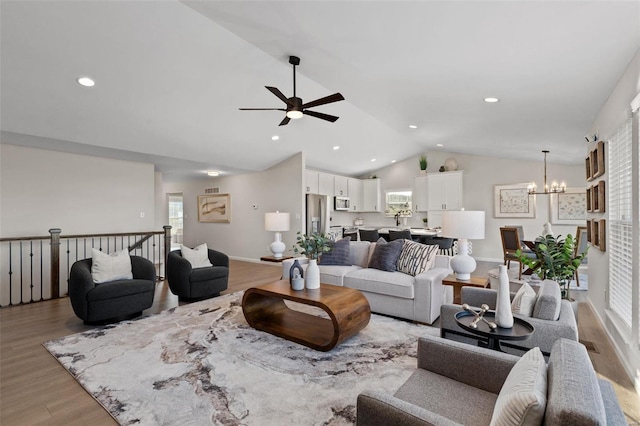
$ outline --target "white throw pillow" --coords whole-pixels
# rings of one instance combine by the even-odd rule
[[[537,294],[533,289],[528,283],[524,282],[516,294],[512,302],[511,307],[513,313],[523,315],[528,317],[532,316],[533,311],[537,298]]]
[[[193,268],[209,267],[213,266],[209,260],[208,255],[208,250],[207,245],[208,244],[204,243],[192,249],[181,244],[181,250],[183,258],[190,262]]]
[[[133,279],[130,256],[127,249],[109,254],[104,253],[94,248],[92,251],[92,262],[91,273],[93,281],[96,284],[125,279]]]
[[[508,375],[496,401],[490,426],[520,425],[525,426],[542,424],[546,407],[547,381],[547,365],[539,348],[535,347],[527,352],[514,366]]]

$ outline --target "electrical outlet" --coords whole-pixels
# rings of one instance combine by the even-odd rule
[[[145,216],[145,212],[140,212],[140,218],[144,218]]]

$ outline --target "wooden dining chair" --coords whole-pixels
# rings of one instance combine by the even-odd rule
[[[522,279],[523,265],[518,259],[516,255],[517,250],[522,249],[522,245],[519,233],[517,227],[501,227],[500,230],[503,252],[504,264],[510,269],[510,262],[513,260],[519,262],[519,274],[518,279]]]
[[[575,240],[574,245],[574,257],[578,256],[585,252],[588,248],[587,239],[587,230],[586,226],[578,226],[576,232]],[[575,273],[576,285],[580,288],[579,273],[579,269],[576,269]],[[582,259],[581,264],[587,264],[587,258],[586,256]]]

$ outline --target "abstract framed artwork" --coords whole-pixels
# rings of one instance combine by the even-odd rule
[[[498,185],[494,185],[494,217],[499,218],[535,218],[535,197],[528,194],[528,183],[518,183],[520,184]]]
[[[224,223],[230,223],[231,213],[230,194],[216,194],[214,195],[202,195],[198,196],[198,222]]]
[[[567,188],[565,193],[550,194],[550,215],[552,224],[563,225],[585,225],[587,217],[586,188]]]

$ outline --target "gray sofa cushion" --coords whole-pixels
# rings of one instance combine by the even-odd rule
[[[330,242],[330,251],[322,254],[318,263],[318,265],[351,265],[350,258],[350,237],[346,237],[335,242]]]
[[[561,293],[559,285],[557,282],[550,280],[544,280],[541,285],[533,312],[532,317],[547,320],[558,320],[560,314],[561,298]]]
[[[370,268],[357,270],[350,273],[344,277],[343,282],[345,287],[357,289],[364,292],[375,293],[407,299],[414,299],[414,288],[415,280],[412,276],[399,272],[388,272]],[[395,240],[401,242],[403,240]]]
[[[338,265],[319,265],[320,273],[320,279],[321,283],[335,285],[339,286],[343,286],[343,280],[345,275],[351,272],[363,269],[359,266],[355,265],[350,266]],[[306,271],[307,265],[303,265],[303,269]]]
[[[602,398],[598,381],[585,347],[580,343],[561,338],[555,342],[549,359],[548,372],[548,398],[545,419],[545,425],[607,425],[604,403]]]
[[[396,264],[403,247],[403,239],[393,241],[388,243],[383,239],[381,238],[377,243],[373,254],[369,262],[369,268],[378,269],[384,271],[392,272],[396,271]]]
[[[368,267],[369,260],[370,254],[369,250],[371,245],[371,243],[367,241],[350,241],[350,261],[352,265],[356,265],[364,268]]]

